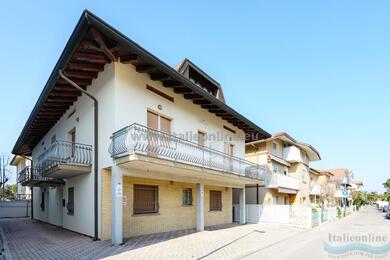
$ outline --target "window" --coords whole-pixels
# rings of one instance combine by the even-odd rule
[[[190,188],[187,188],[183,189],[183,205],[190,206],[188,205],[192,205],[192,189]]]
[[[76,129],[74,128],[68,132],[68,138],[70,143],[71,141],[71,149],[70,154],[71,152],[71,157],[74,157],[75,155],[75,150],[76,134]]]
[[[307,183],[308,181],[307,171],[306,169],[302,169],[301,172],[301,179],[303,183]]]
[[[147,126],[150,128],[169,134],[171,133],[171,120],[163,116],[159,115],[156,113],[149,111],[147,111]]]
[[[234,145],[230,143],[226,143],[225,146],[225,153],[231,156],[234,156]]]
[[[203,146],[205,146],[206,133],[199,131],[198,132],[198,145]]]
[[[284,175],[286,175],[287,177],[288,173],[288,168],[286,167],[285,166],[283,171]]]
[[[158,213],[158,186],[150,185],[136,185],[135,183],[134,188],[133,215],[140,214]]]
[[[69,189],[68,187],[68,202],[66,207],[68,212],[66,213],[69,215],[73,216],[74,214],[74,187],[70,187]]]
[[[284,197],[284,204],[287,205],[288,203],[288,198],[286,197]]]
[[[43,191],[41,194],[41,202],[40,206],[42,211],[46,210],[45,209],[45,194]]]
[[[280,173],[280,166],[277,164],[273,163],[272,167],[273,165],[273,173],[275,174]]]
[[[221,211],[222,209],[222,192],[220,191],[210,191],[210,211]]]
[[[274,142],[272,143],[273,151],[276,152],[278,148],[278,144]]]

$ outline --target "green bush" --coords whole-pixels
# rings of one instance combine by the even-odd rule
[[[317,213],[318,212],[316,208],[312,208],[312,213]]]
[[[337,217],[340,218],[342,213],[341,210],[341,208],[339,207],[337,207]]]

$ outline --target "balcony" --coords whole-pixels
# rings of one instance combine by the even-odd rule
[[[56,186],[63,185],[64,181],[60,179],[55,179],[47,177],[43,177],[38,168],[36,168],[28,166],[28,167],[24,168],[19,174],[18,178],[18,182],[23,186]]]
[[[295,146],[288,146],[290,147],[285,147],[283,151],[283,159],[291,163],[302,162],[301,153],[301,151]]]
[[[299,189],[300,183],[299,179],[295,178],[285,175],[277,173],[273,174],[270,180],[267,184],[266,183],[267,188],[274,188],[279,190],[277,191],[283,193],[296,194]]]
[[[91,158],[92,146],[88,145],[64,141],[56,141],[44,152],[38,157],[37,169],[38,167],[43,177],[48,177],[64,179],[73,177],[91,172],[92,159]]]
[[[221,152],[159,131],[154,130],[138,124],[133,124],[114,133],[111,138],[112,140],[109,151],[116,163],[123,162],[128,162],[134,160],[134,156],[143,156],[149,158],[154,158],[159,159],[160,166],[156,167],[156,171],[161,171],[162,161],[169,161],[171,167],[170,172],[174,171],[173,167],[177,168],[179,164],[197,167],[193,170],[205,170],[216,171],[224,174],[225,178],[231,175],[238,177],[245,177],[257,180],[263,180],[266,174],[266,167],[262,166],[256,164]],[[189,175],[186,176],[193,176],[193,174]]]
[[[320,185],[314,182],[311,182],[310,185],[310,195],[321,195],[321,190],[322,190]]]

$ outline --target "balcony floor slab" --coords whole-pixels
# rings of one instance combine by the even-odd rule
[[[137,154],[123,157],[116,159],[116,164],[122,168],[130,170],[122,172],[124,175],[129,176],[145,178],[176,181],[192,183],[203,183],[207,185],[214,185],[230,187],[242,187],[248,184],[264,184],[263,181],[254,179],[244,176],[215,170],[173,161]]]

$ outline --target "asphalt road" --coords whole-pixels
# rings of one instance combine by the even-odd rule
[[[341,220],[331,223],[327,223],[306,232],[300,233],[283,241],[277,243],[270,246],[246,255],[243,259],[278,259],[282,260],[301,259],[313,259],[317,260],[322,259],[331,259],[324,249],[324,242],[326,241],[330,234],[351,233],[360,232],[380,234],[388,234],[390,237],[390,220],[385,218],[383,213],[373,207],[369,207],[359,212],[349,216]],[[370,258],[366,256],[352,256],[336,258],[337,259],[390,259],[390,250],[385,257],[377,258]]]

